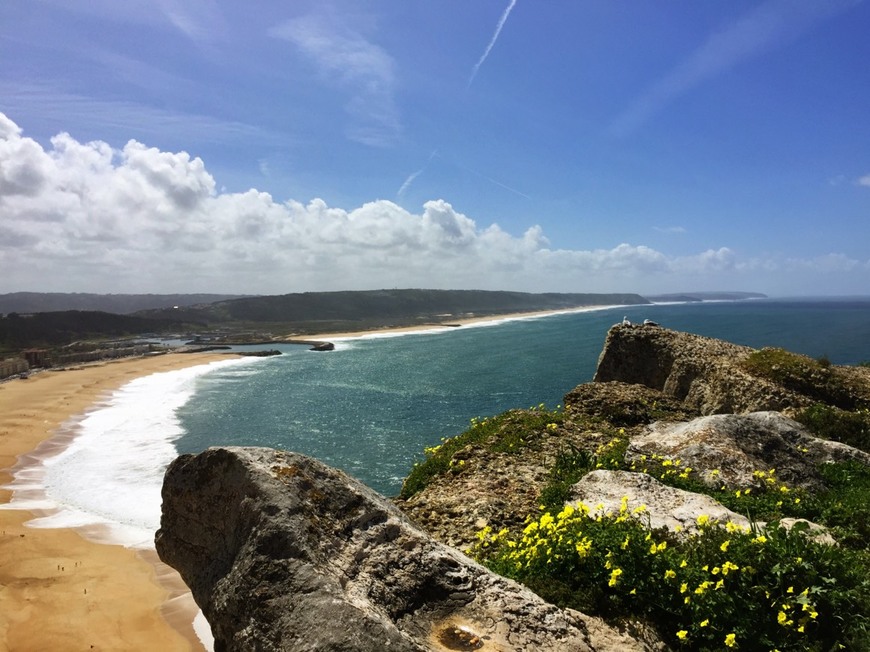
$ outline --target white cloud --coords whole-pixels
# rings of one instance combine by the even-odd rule
[[[857,184],[862,186],[869,187],[870,187],[870,174],[868,174],[861,177],[857,180]]]
[[[831,278],[835,289],[843,278],[866,288],[870,263],[835,254],[808,260],[767,258],[745,260],[729,248],[710,249],[691,256],[673,257],[647,246],[623,243],[611,248],[576,250],[554,248],[539,225],[516,237],[495,224],[481,225],[442,199],[428,201],[417,214],[387,200],[372,201],[352,210],[332,207],[322,200],[278,202],[266,192],[221,193],[202,160],[184,152],[168,153],[132,140],[119,150],[101,142],[81,143],[65,132],[53,138],[48,148],[23,135],[17,125],[0,112],[0,291],[190,292],[197,291],[260,293],[392,287],[466,288],[591,292],[627,291],[650,292],[702,287],[765,290],[765,284],[780,277],[806,289],[805,279]]]
[[[745,14],[738,20],[724,29],[709,36],[704,44],[693,52],[689,57],[656,82],[613,121],[609,129],[614,135],[623,136],[632,132],[678,97],[700,84],[740,64],[759,56],[764,52],[792,41],[824,19],[850,8],[857,3],[853,0],[830,0],[824,3],[813,0],[767,0]]]
[[[652,228],[656,231],[663,233],[668,233],[681,234],[687,232],[685,228],[681,226],[677,226],[663,227],[655,226]]]
[[[393,143],[401,132],[401,124],[394,98],[395,76],[395,62],[383,48],[369,41],[356,31],[338,26],[321,16],[311,15],[285,22],[271,29],[269,35],[293,43],[313,62],[325,83],[336,86],[349,96],[344,108],[351,119],[346,131],[348,138],[371,146],[384,146]]]

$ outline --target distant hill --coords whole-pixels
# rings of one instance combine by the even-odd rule
[[[92,311],[62,311],[20,315],[13,312],[0,318],[0,351],[13,351],[33,347],[52,347],[66,345],[83,339],[98,339],[117,338],[146,333],[157,333],[183,330],[188,327],[178,321],[167,319],[154,319]]]
[[[768,298],[765,294],[753,292],[692,292],[690,293],[679,293],[652,295],[644,295],[644,298],[652,302],[660,303],[665,302],[689,302],[733,300]]]
[[[270,324],[291,325],[300,332],[337,328],[364,328],[413,324],[425,321],[447,321],[461,317],[493,315],[528,311],[565,309],[590,305],[647,304],[647,300],[636,294],[576,294],[550,293],[538,294],[501,291],[402,289],[391,290],[300,293],[275,296],[261,296],[222,301],[206,305],[139,312],[141,316],[178,319],[189,322],[205,322],[213,326],[224,324]]]
[[[0,295],[0,315],[12,312],[21,313],[51,312],[75,310],[97,311],[121,314],[131,314],[143,310],[167,308],[205,304],[242,297],[247,295],[215,294],[104,294],[82,293],[50,293],[19,292]]]

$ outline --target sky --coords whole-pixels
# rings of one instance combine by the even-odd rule
[[[488,289],[539,292],[670,292],[741,289],[775,296],[870,295],[870,1],[854,0],[630,0],[304,0],[245,3],[216,0],[5,0],[0,6],[0,291],[135,293],[209,292],[259,294],[378,288]]]

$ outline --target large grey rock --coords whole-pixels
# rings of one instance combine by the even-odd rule
[[[683,467],[689,466],[699,473],[700,478],[713,484],[721,484],[730,489],[745,488],[755,483],[754,472],[775,469],[776,477],[792,486],[800,486],[810,490],[819,488],[823,482],[818,470],[821,463],[854,460],[870,465],[870,455],[847,445],[814,437],[802,425],[778,412],[767,411],[744,414],[713,415],[678,423],[656,422],[647,427],[642,435],[632,438],[626,453],[626,460],[639,463],[642,457],[649,458],[654,455],[681,460]]]
[[[589,473],[573,485],[568,503],[576,507],[581,503],[587,507],[592,515],[618,514],[622,508],[623,499],[627,498],[626,507],[633,516],[652,529],[667,528],[673,532],[688,535],[698,531],[698,517],[703,515],[722,524],[729,522],[742,528],[767,528],[767,522],[757,521],[753,524],[748,518],[727,508],[712,497],[667,486],[645,473],[604,470],[597,470]],[[804,519],[785,518],[778,522],[788,530],[800,522],[807,527],[814,541],[828,545],[835,545],[835,540],[822,526]],[[642,511],[634,513],[640,507]]]
[[[697,518],[702,514],[723,523],[730,521],[741,527],[751,526],[749,520],[743,516],[728,509],[711,497],[667,486],[645,473],[604,470],[597,470],[589,473],[572,487],[569,503],[576,507],[579,503],[586,505],[593,514],[619,514],[624,496],[628,496],[627,507],[630,511],[643,507],[643,511],[636,517],[651,528],[666,528],[672,531],[690,533],[697,530]]]
[[[213,448],[195,456],[181,456],[167,469],[163,489],[163,515],[155,541],[160,558],[178,570],[213,628],[216,652],[232,650],[294,651],[547,650],[641,649],[608,630],[594,646],[580,613],[556,609],[516,583],[495,575],[457,551],[435,541],[417,528],[388,501],[340,471],[301,455],[257,448]]]
[[[609,330],[597,366],[594,382],[620,381],[626,383],[644,385],[683,402],[684,406],[702,414],[733,413],[766,410],[778,410],[809,405],[813,402],[808,398],[769,381],[755,377],[743,370],[740,364],[753,352],[751,348],[697,335],[660,328],[617,325]]]

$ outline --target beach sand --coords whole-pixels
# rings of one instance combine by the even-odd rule
[[[0,651],[61,650],[145,651],[184,652],[203,650],[191,624],[196,608],[178,573],[159,561],[154,551],[136,551],[119,546],[94,543],[73,529],[35,529],[24,524],[34,516],[26,510],[0,510]],[[127,359],[62,371],[44,371],[27,378],[0,383],[0,487],[12,481],[10,470],[20,456],[33,452],[41,443],[52,438],[65,422],[88,411],[113,390],[139,377],[227,358],[225,354],[201,353]],[[401,328],[309,335],[304,340],[317,341],[381,334],[423,331],[457,325],[467,325],[604,309],[610,306],[591,306],[583,308],[483,316]],[[0,488],[0,504],[10,502],[11,492]]]
[[[35,529],[24,524],[34,516],[28,511],[4,509],[0,511],[0,651],[73,650],[160,650],[164,652],[202,650],[191,624],[195,607],[178,574],[156,559],[156,552],[139,552],[119,546],[93,543],[72,529]],[[139,377],[224,359],[226,354],[170,354],[153,357],[126,359],[63,371],[43,371],[23,380],[0,382],[0,487],[12,481],[10,471],[19,456],[32,452],[42,442],[51,438],[66,421],[89,410],[110,392]],[[0,489],[0,503],[8,503],[12,492]]]
[[[336,332],[319,333],[302,336],[290,336],[287,341],[315,341],[319,342],[332,340],[385,334],[419,332],[456,327],[461,327],[484,323],[529,319],[554,315],[603,310],[615,307],[608,305],[594,305],[556,310],[548,310],[512,313],[489,315],[476,317],[446,318],[442,323],[430,323],[401,327],[388,326],[381,329],[372,329],[360,331]]]

